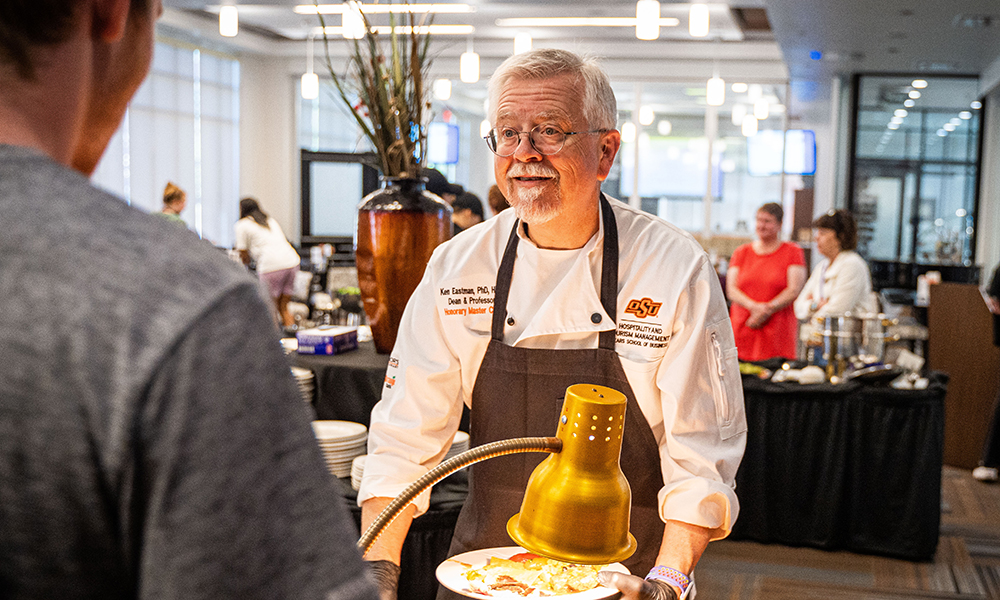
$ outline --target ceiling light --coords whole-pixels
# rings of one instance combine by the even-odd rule
[[[920,89],[926,88],[928,84],[926,80],[918,79],[912,81],[911,85],[913,88]]]
[[[532,39],[529,33],[517,33],[514,38],[514,54],[520,54],[531,50],[532,46]]]
[[[748,89],[748,84],[740,82],[732,83],[731,90],[735,93],[745,93]]]
[[[637,27],[637,19],[632,17],[525,17],[521,18],[503,18],[495,20],[495,25],[499,27]],[[658,27],[671,27],[679,25],[679,18],[659,18]]]
[[[947,136],[948,132],[947,131],[943,129],[939,129],[937,132],[937,134],[939,137],[943,137]]]
[[[966,209],[962,208],[956,210],[956,216],[959,217],[964,217],[968,214]]]
[[[689,32],[692,37],[705,37],[708,35],[710,26],[708,5],[704,4],[691,4],[689,12]]]
[[[763,91],[761,84],[749,84],[747,92],[748,95],[748,99],[752,104],[761,99]]]
[[[890,122],[887,127],[891,130],[895,130],[899,129],[900,125],[899,123],[896,123]]]
[[[440,100],[446,100],[450,99],[452,87],[451,81],[448,79],[436,79],[433,84],[433,93],[435,97]]]
[[[474,83],[478,81],[480,77],[480,55],[470,50],[464,53],[460,57],[460,80],[464,83]]]
[[[942,128],[946,131],[950,132],[955,130],[956,126],[953,124],[949,122],[950,123],[945,123]]]
[[[720,162],[720,170],[725,173],[731,173],[735,171],[736,167],[736,162],[732,159],[725,159]]]
[[[446,13],[470,13],[476,10],[468,4],[418,4],[394,3],[392,4],[359,4],[360,10],[364,13],[372,14],[379,13],[435,13],[439,14]],[[293,8],[294,12],[298,14],[336,14],[344,12],[344,4],[322,4],[318,5],[298,5]]]
[[[758,120],[763,120],[768,118],[769,112],[769,106],[767,100],[761,99],[754,103],[753,112],[753,116]]]
[[[890,123],[896,124],[899,125],[903,123],[903,119],[904,118],[895,116],[890,119]]]
[[[364,37],[366,25],[358,3],[353,1],[345,2],[343,7],[341,35],[347,39],[360,39]]]
[[[896,109],[893,114],[897,117],[905,117],[909,114],[908,113],[905,109]]]
[[[706,101],[709,106],[721,106],[725,100],[725,81],[717,76],[707,80],[706,91]]]
[[[959,114],[959,118],[965,120],[971,119],[972,115],[972,113],[968,111],[961,111]]]
[[[904,107],[909,108],[913,108],[911,107],[915,106],[915,101],[911,99],[907,99],[904,103]]]
[[[414,30],[417,35],[470,35],[476,32],[472,25],[431,25],[429,26],[417,26]],[[355,34],[360,33],[360,38],[351,38],[344,34],[344,27],[329,26],[322,28],[317,27],[312,31],[316,35],[321,36],[325,33],[327,35],[343,35],[349,39],[359,39],[364,36],[364,26],[351,32]],[[411,31],[411,26],[397,26],[393,28],[387,25],[371,26],[372,31],[378,34],[387,35],[393,32],[400,35],[409,35]]]
[[[957,117],[953,117],[948,121],[953,125],[957,126],[961,124],[961,119]]]
[[[660,120],[657,125],[657,129],[658,133],[662,136],[667,136],[671,133],[672,129],[672,123],[668,120]]]
[[[747,114],[747,107],[742,104],[737,104],[733,106],[731,119],[734,126],[741,126],[744,118]]]
[[[480,136],[485,137],[488,135],[492,128],[490,121],[487,119],[481,120],[479,131],[480,129]]]
[[[319,83],[318,76],[314,73],[308,72],[301,75],[301,95],[303,99],[312,100],[317,98],[319,94]]]
[[[916,90],[912,90],[908,92],[908,97],[911,99],[917,99],[921,97],[921,93]]]
[[[238,11],[236,6],[227,5],[220,7],[219,15],[219,30],[221,36],[228,37],[235,37],[238,32]]]
[[[659,36],[660,4],[658,0],[638,0],[636,4],[635,35],[638,39],[645,40],[656,40]]]
[[[640,124],[646,126],[651,125],[655,118],[655,114],[653,108],[650,106],[646,105],[640,107],[639,114],[639,120]]]
[[[624,122],[621,128],[621,138],[623,143],[630,143],[635,141],[636,135],[636,128],[634,123],[630,122]]]
[[[983,104],[979,101],[973,101],[970,106],[972,109],[977,110],[981,108]]]
[[[758,120],[752,115],[745,116],[741,125],[741,131],[744,136],[750,137],[756,134],[758,129]]]

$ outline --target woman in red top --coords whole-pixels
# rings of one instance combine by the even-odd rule
[[[732,302],[730,313],[740,360],[755,361],[776,357],[795,358],[798,323],[791,305],[802,289],[807,276],[802,249],[793,243],[781,241],[779,237],[783,215],[783,208],[778,203],[766,203],[758,211],[756,217],[757,240],[739,247],[733,254],[727,274],[726,293]]]

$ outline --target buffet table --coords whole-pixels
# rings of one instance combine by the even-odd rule
[[[359,342],[358,349],[331,356],[319,355],[289,354],[292,365],[312,370],[314,374],[315,394],[314,403],[317,419],[342,420],[361,423],[369,427],[371,410],[380,398],[390,355],[377,353],[372,341]]]
[[[896,390],[886,386],[862,385],[856,382],[802,386],[796,383],[774,383],[749,376],[743,378],[748,427],[747,450],[736,478],[741,510],[731,538],[886,555],[921,561],[933,557],[939,534],[944,405],[947,375],[933,372],[926,390]]]

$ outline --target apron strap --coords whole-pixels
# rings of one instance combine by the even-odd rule
[[[610,203],[602,192],[600,196],[600,203],[604,229],[604,236],[602,253],[601,300],[602,306],[611,319],[614,326],[617,312],[618,261],[619,257],[618,234],[616,220]],[[507,310],[506,310],[519,238],[517,234],[521,222],[518,218],[512,229],[497,274],[491,332],[491,338],[502,343]],[[615,351],[616,326],[609,330],[601,331],[599,335],[599,347]]]
[[[504,324],[506,317],[506,309],[512,277],[514,263],[516,256],[516,249],[519,241],[517,231],[522,224],[519,218],[512,228],[508,242],[498,270],[495,288],[494,307],[492,318],[491,338],[502,343],[504,335]]]
[[[604,228],[602,263],[601,302],[604,309],[612,320],[612,324],[616,325],[619,247],[616,220],[609,202],[603,192],[601,192],[600,202]],[[610,350],[615,351],[616,326],[599,333],[599,347]]]

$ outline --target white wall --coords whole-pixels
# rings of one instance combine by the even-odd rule
[[[986,96],[982,166],[979,206],[976,263],[984,268],[981,281],[985,284],[1000,259],[1000,111],[1000,85]]]

